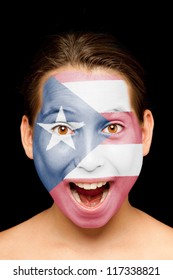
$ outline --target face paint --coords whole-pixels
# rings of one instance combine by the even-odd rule
[[[126,82],[114,75],[107,75],[103,70],[99,76],[95,72],[91,74],[87,74],[82,72],[72,71],[74,72],[65,72],[50,77],[43,87],[43,97],[41,110],[38,115],[35,125],[34,132],[34,161],[36,169],[41,180],[46,188],[50,193],[57,205],[65,215],[77,225],[84,228],[96,228],[105,225],[119,209],[124,201],[135,182],[141,170],[143,157],[142,154],[142,144],[141,131],[135,114],[131,112],[128,94],[128,88]]]

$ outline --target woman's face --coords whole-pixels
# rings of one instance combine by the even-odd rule
[[[61,210],[72,222],[81,227],[86,228],[95,228],[104,226],[119,209],[126,198],[130,190],[134,184],[140,172],[143,158],[142,149],[141,129],[135,114],[131,109],[129,95],[129,89],[125,80],[116,74],[109,73],[104,70],[99,70],[90,72],[73,70],[67,70],[59,71],[48,79],[43,86],[42,106],[35,123],[34,130],[34,161],[36,169],[41,180],[46,188],[50,193],[56,204]]]

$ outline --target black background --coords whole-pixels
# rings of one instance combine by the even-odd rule
[[[172,139],[172,83],[173,79],[172,62],[172,35],[173,17],[171,8],[166,2],[152,6],[144,2],[138,1],[137,4],[130,1],[130,3],[115,1],[99,3],[99,2],[77,4],[73,1],[59,5],[58,1],[38,5],[25,1],[23,4],[11,6],[1,9],[1,19],[3,15],[1,26],[1,133],[1,170],[0,205],[0,230],[9,228],[29,218],[47,208],[52,204],[52,200],[38,178],[33,165],[33,161],[27,158],[22,147],[20,137],[20,124],[22,113],[22,103],[18,88],[29,65],[32,55],[37,49],[41,38],[48,34],[69,30],[86,30],[107,31],[113,33],[134,55],[145,69],[147,81],[147,87],[152,105],[152,109],[155,120],[155,124],[153,140],[149,155],[145,157],[142,171],[130,194],[130,201],[135,206],[161,221],[173,227],[173,198],[172,191],[173,187],[172,178],[173,171]]]

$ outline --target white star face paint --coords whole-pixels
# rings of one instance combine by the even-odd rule
[[[127,83],[116,75],[109,75],[102,69],[98,75],[94,71],[92,74],[75,71],[71,72],[65,71],[49,78],[45,84],[43,90],[43,98],[42,107],[35,124],[34,135],[34,161],[38,174],[44,185],[50,193],[57,205],[65,215],[77,225],[86,228],[96,228],[105,225],[119,209],[124,201],[135,182],[141,170],[143,157],[142,150],[141,130],[135,115],[131,110],[128,93]]]
[[[67,127],[67,122],[62,106],[61,106],[55,122],[55,125],[54,123],[52,124],[38,123],[38,124],[50,133],[52,134],[50,141],[46,149],[47,150],[51,149],[61,141],[62,141],[74,149],[75,149],[75,147],[72,138],[72,131],[73,131],[80,128],[80,127],[84,126],[84,123],[82,121],[81,123],[75,122],[68,122],[68,125],[70,126]],[[71,133],[67,133],[66,129],[64,132],[62,131],[57,132],[59,131],[55,128],[66,127],[71,131]],[[65,125],[66,123],[66,126]]]

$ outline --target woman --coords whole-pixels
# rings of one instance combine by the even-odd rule
[[[173,229],[151,217],[147,214],[131,206],[128,200],[128,194],[135,183],[140,173],[144,156],[148,154],[152,140],[154,122],[152,113],[148,108],[146,102],[146,91],[143,79],[143,70],[136,60],[109,34],[71,32],[50,37],[33,62],[30,73],[25,80],[23,91],[25,103],[25,114],[22,118],[21,125],[21,139],[26,154],[29,158],[34,160],[36,170],[42,182],[52,197],[54,202],[50,208],[22,223],[1,233],[0,238],[0,251],[1,259],[173,259]]]

